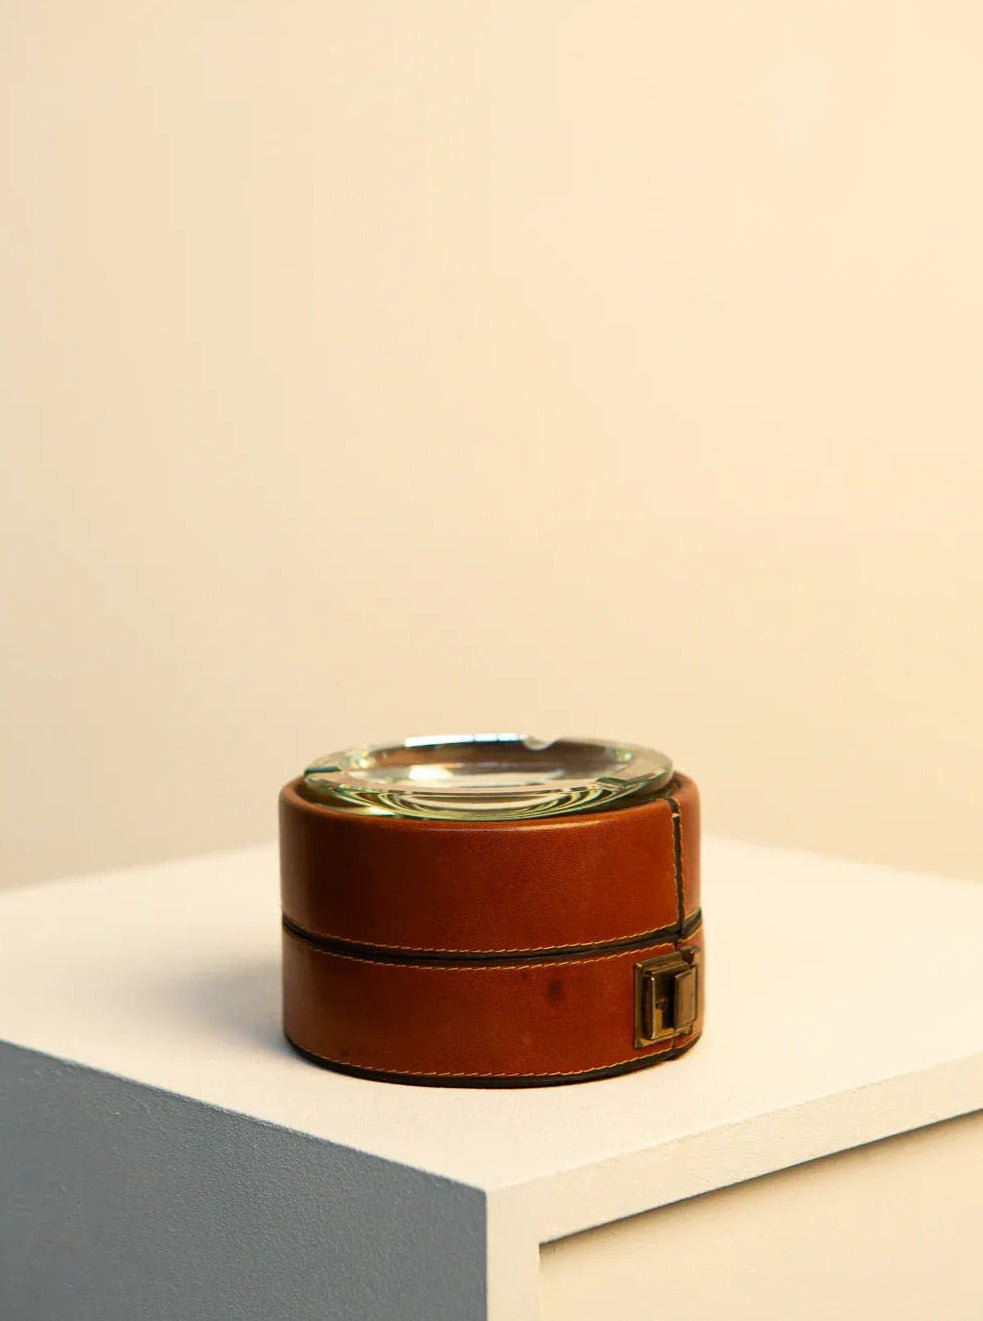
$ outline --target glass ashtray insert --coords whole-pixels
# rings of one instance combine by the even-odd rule
[[[527,819],[601,808],[632,795],[657,792],[670,782],[673,766],[665,754],[642,747],[590,739],[563,738],[545,740],[514,733],[414,737],[398,743],[357,748],[321,758],[304,770],[304,786],[307,796],[335,807],[384,815],[464,820]]]

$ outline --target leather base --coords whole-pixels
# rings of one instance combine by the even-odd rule
[[[315,944],[286,927],[283,932],[284,1028],[289,1038],[322,1061],[373,1076],[392,1076],[419,1081],[475,1079],[491,1086],[510,1086],[523,1079],[568,1081],[596,1076],[599,1072],[661,1060],[698,1037],[703,1027],[704,961],[698,963],[698,1015],[691,1028],[671,1038],[639,1046],[634,1039],[634,977],[638,964],[684,949],[703,950],[703,923],[681,938],[663,935],[653,943],[605,948],[592,955],[548,955],[500,960],[432,960],[380,958],[339,952]]]

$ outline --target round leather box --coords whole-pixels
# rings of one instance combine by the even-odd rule
[[[583,1081],[640,1069],[678,1056],[698,1041],[704,1018],[703,932],[699,890],[699,801],[693,781],[676,772],[657,793],[588,810],[528,819],[444,819],[359,812],[312,797],[303,776],[288,783],[280,794],[284,1025],[290,1043],[310,1059],[344,1072],[406,1083],[509,1087]]]

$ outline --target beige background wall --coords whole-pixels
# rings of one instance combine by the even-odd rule
[[[6,1],[0,9],[0,81],[9,94],[3,190],[0,763],[0,884],[270,838],[275,788],[309,757],[364,738],[475,727],[604,733],[662,745],[704,784],[708,824],[716,831],[974,875],[983,870],[983,706],[979,670],[983,584],[981,331],[983,327],[980,10],[968,1],[690,4],[587,0],[322,0]]]

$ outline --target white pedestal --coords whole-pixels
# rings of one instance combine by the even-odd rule
[[[709,1019],[702,1043],[679,1061],[619,1079],[557,1088],[503,1091],[416,1088],[358,1080],[319,1069],[296,1056],[279,1035],[279,890],[273,849],[249,850],[0,894],[0,1315],[7,1321],[194,1321],[215,1318],[266,1321],[526,1321],[592,1314],[623,1285],[633,1321],[711,1318],[725,1294],[732,1316],[812,1316],[805,1304],[854,1270],[899,1271],[912,1314],[978,1319],[983,1312],[976,1260],[954,1237],[966,1216],[982,1216],[983,1119],[968,1119],[793,1172],[791,1167],[983,1108],[983,885],[711,840],[704,850]],[[966,1208],[947,1235],[919,1233],[886,1264],[875,1250],[932,1211],[933,1199]],[[879,1183],[877,1229],[857,1208]],[[750,1275],[736,1289],[727,1253]],[[794,1252],[788,1242],[790,1216],[800,1225]],[[840,1303],[817,1314],[853,1315]]]

